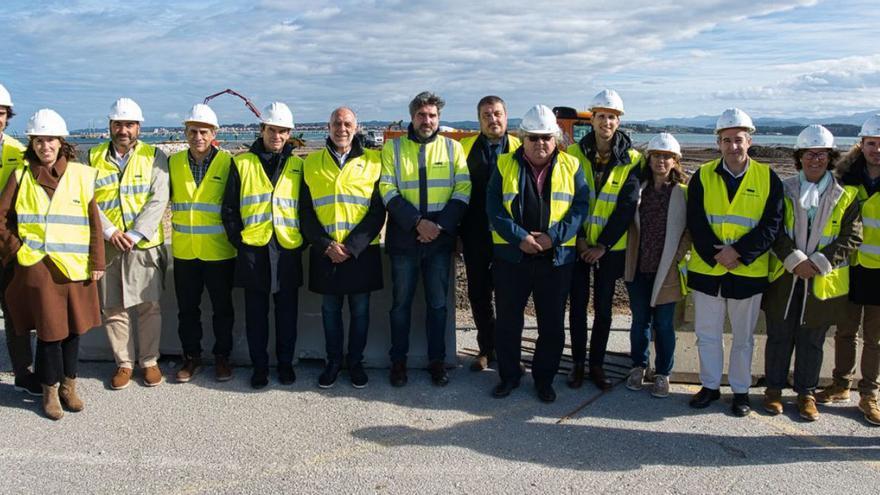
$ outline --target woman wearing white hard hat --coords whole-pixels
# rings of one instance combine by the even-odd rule
[[[65,121],[53,110],[41,109],[29,120],[26,130],[29,141],[25,154],[26,165],[11,176],[0,197],[0,255],[5,263],[14,264],[14,275],[6,291],[6,299],[16,331],[25,332],[35,328],[37,334],[36,371],[42,384],[44,413],[51,419],[61,419],[64,410],[79,411],[84,408],[76,390],[79,336],[101,323],[96,281],[103,275],[105,259],[100,216],[94,197],[96,170],[74,161],[76,149],[64,139],[68,134]]]
[[[676,338],[673,324],[676,304],[683,296],[679,265],[690,246],[689,237],[686,233],[686,175],[681,166],[681,148],[675,137],[668,133],[660,133],[649,141],[647,149],[648,167],[642,170],[638,208],[628,232],[624,278],[628,290],[632,319],[630,334],[632,369],[626,381],[626,387],[631,390],[641,390],[649,362],[649,346],[653,329],[655,348],[655,374],[652,396],[665,398],[669,392],[669,376],[672,369]]]
[[[497,318],[496,329],[496,352],[501,382],[493,389],[493,396],[500,398],[508,395],[519,385],[522,373],[520,366],[524,310],[529,296],[533,297],[538,324],[538,336],[532,366],[532,375],[539,400],[550,403],[557,397],[551,384],[557,372],[565,341],[564,324],[565,304],[576,254],[575,246],[576,236],[588,209],[589,190],[577,160],[557,148],[561,134],[553,113],[547,106],[537,105],[526,113],[520,125],[523,146],[514,152],[501,155],[487,187],[487,211],[493,232],[494,256],[492,271],[496,293]]]
[[[833,384],[815,395],[818,403],[845,402],[850,401],[850,389],[855,378],[859,328],[863,329],[862,336],[860,371],[862,376],[858,384],[860,399],[858,407],[869,424],[880,426],[880,411],[877,396],[880,385],[880,301],[880,207],[880,115],[873,115],[864,122],[859,135],[861,140],[839,161],[836,172],[843,185],[855,187],[858,191],[858,199],[862,222],[862,242],[852,257],[849,276],[849,300],[843,318],[838,322],[835,334],[835,366],[833,372]]]
[[[819,417],[814,394],[819,378],[826,332],[845,311],[847,303],[850,255],[862,240],[856,187],[839,185],[831,171],[839,154],[834,148],[834,138],[827,129],[819,125],[810,125],[798,135],[794,159],[798,174],[783,181],[785,196],[784,232],[779,235],[773,247],[774,261],[771,265],[771,285],[765,292],[762,304],[767,320],[767,340],[765,350],[765,375],[767,383],[763,404],[765,410],[773,415],[783,413],[782,390],[787,387],[792,353],[795,357],[793,378],[800,418],[813,422]]]
[[[583,226],[585,237],[578,240],[578,260],[575,265],[570,297],[570,329],[574,366],[568,378],[568,385],[573,388],[581,387],[584,379],[587,342],[587,305],[590,298],[589,279],[593,278],[593,296],[594,318],[590,342],[589,375],[599,389],[608,390],[612,385],[603,368],[611,324],[612,308],[616,281],[623,276],[627,230],[635,214],[638,200],[640,170],[645,163],[641,153],[634,148],[629,137],[619,129],[620,118],[624,113],[622,98],[614,90],[606,89],[596,95],[590,103],[592,130],[578,142],[568,147],[566,151],[578,159],[591,192],[589,216],[585,217]]]

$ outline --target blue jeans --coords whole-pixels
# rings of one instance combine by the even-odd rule
[[[651,295],[656,274],[647,274],[638,272],[635,276],[634,280],[626,284],[630,300],[630,306],[632,314],[632,324],[630,332],[631,346],[631,356],[634,367],[647,367],[649,360],[649,348],[652,326],[654,331],[655,348],[656,352],[655,365],[656,374],[669,376],[673,366],[676,337],[673,325],[676,303],[670,303],[662,304],[652,308],[650,305]]]
[[[420,271],[423,279],[426,307],[426,320],[425,325],[427,337],[428,357],[430,361],[445,361],[445,341],[447,310],[447,300],[451,255],[451,251],[440,250],[412,255],[390,255],[393,287],[393,301],[390,313],[391,336],[392,346],[389,354],[392,362],[405,361],[408,354],[412,304]]]
[[[349,366],[359,363],[363,360],[363,353],[366,343],[369,324],[369,307],[370,293],[347,294],[350,314],[347,362]],[[342,314],[342,310],[344,295],[323,295],[322,306],[322,312],[327,360],[341,365],[343,358],[344,328]]]

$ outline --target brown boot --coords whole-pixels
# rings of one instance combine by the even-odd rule
[[[858,406],[859,410],[863,413],[866,421],[871,424],[876,426],[880,426],[880,407],[878,407],[878,402],[876,397],[872,395],[862,395]]]
[[[161,371],[158,365],[154,365],[143,368],[144,378],[144,385],[148,387],[155,387],[161,384],[163,380],[163,376]]]
[[[783,407],[781,395],[781,390],[772,388],[767,388],[764,395],[763,404],[765,411],[772,415],[777,415],[783,413]]]
[[[116,371],[111,380],[111,389],[115,390],[119,390],[124,389],[129,386],[133,372],[131,368],[123,367],[119,367]]]
[[[43,394],[42,397],[42,402],[44,411],[47,417],[53,420],[60,420],[64,414],[59,397],[59,384],[51,385],[42,385]]]
[[[797,403],[800,417],[807,421],[817,421],[819,414],[816,404],[816,400],[814,396],[810,394],[799,394],[797,398]]]
[[[83,410],[84,404],[76,392],[76,378],[69,378],[65,377],[59,389],[59,397],[64,407],[71,412],[79,412]]]
[[[194,357],[192,358],[186,358],[183,364],[176,374],[176,380],[181,383],[186,383],[192,380],[195,375],[200,372],[202,365],[202,361],[200,357]]]
[[[850,388],[849,384],[840,384],[836,382],[823,390],[815,394],[815,398],[818,403],[826,404],[829,403],[844,403],[850,401]]]
[[[571,370],[567,378],[567,385],[571,388],[576,389],[582,387],[584,381],[585,373],[585,366],[584,362],[580,361],[575,361]]]
[[[227,357],[223,356],[215,356],[215,377],[216,381],[221,382],[230,381],[233,377],[233,373]]]

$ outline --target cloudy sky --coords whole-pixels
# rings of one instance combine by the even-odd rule
[[[880,14],[874,2],[729,0],[523,2],[519,1],[473,2],[370,1],[304,2],[289,0],[214,1],[76,0],[53,1],[3,0],[0,15],[3,34],[0,80],[12,93],[19,115],[9,126],[21,132],[27,116],[40,107],[55,107],[73,127],[104,126],[109,105],[119,96],[131,96],[143,106],[148,125],[176,125],[189,107],[211,93],[230,87],[244,93],[260,107],[276,99],[291,104],[297,122],[322,121],[337,104],[355,107],[362,120],[406,118],[406,104],[419,90],[431,89],[448,99],[443,120],[475,120],[475,102],[485,94],[498,94],[507,100],[511,116],[521,116],[533,103],[582,107],[603,87],[615,88],[624,99],[629,120],[716,114],[730,106],[739,106],[756,116],[831,116],[880,108],[880,46],[876,32]],[[212,104],[223,122],[251,122],[255,119],[238,100],[223,96]]]

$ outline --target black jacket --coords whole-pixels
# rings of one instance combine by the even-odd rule
[[[280,247],[274,233],[266,246],[256,247],[242,244],[241,233],[244,228],[240,208],[241,179],[233,158],[221,208],[221,216],[228,239],[238,250],[235,274],[235,285],[246,289],[274,293],[280,290],[295,288],[302,285],[302,246],[292,250]],[[289,144],[285,145],[281,153],[272,153],[265,150],[262,138],[258,138],[251,146],[249,151],[257,155],[273,185],[276,184],[286,161],[293,151],[293,147]]]
[[[486,209],[486,195],[488,182],[494,171],[495,165],[491,163],[490,151],[487,138],[481,133],[476,139],[467,157],[467,162],[471,183],[471,195],[467,210],[462,218],[459,233],[464,243],[485,246],[491,249],[492,241]],[[508,153],[510,148],[509,142],[506,133],[501,142],[501,153]]]
[[[634,167],[627,176],[624,184],[618,194],[616,205],[607,222],[596,242],[608,248],[612,247],[627,232],[637,210],[640,190],[640,167]],[[589,160],[592,165],[597,196],[608,179],[612,168],[618,166],[625,166],[631,164],[631,158],[628,151],[633,147],[630,139],[624,132],[616,131],[612,139],[611,154],[608,164],[601,171],[596,165],[597,151],[595,133],[591,131],[581,139],[578,145],[583,153]]]
[[[784,194],[782,182],[772,169],[770,175],[770,190],[762,216],[757,226],[732,245],[740,255],[740,262],[749,265],[770,249],[781,231],[784,211]],[[715,234],[706,216],[704,205],[704,191],[699,175],[706,169],[702,166],[694,174],[688,184],[687,213],[687,226],[693,242],[693,248],[706,263],[714,267],[716,263],[714,257],[720,250],[713,246],[724,244]],[[768,277],[745,277],[728,273],[721,276],[713,276],[688,272],[688,286],[692,289],[711,295],[735,299],[744,299],[763,292],[769,284]],[[733,192],[731,186],[737,187],[741,181],[734,178],[719,165],[713,173],[721,174],[728,186],[728,196]]]
[[[304,179],[300,194],[300,214],[302,234],[310,244],[309,255],[309,289],[316,293],[341,295],[369,292],[381,289],[383,284],[380,248],[378,244],[370,245],[371,241],[379,234],[385,221],[385,209],[376,181],[367,214],[351,231],[342,244],[352,253],[352,257],[340,264],[334,264],[324,253],[334,240],[326,233],[317,217],[313,204],[310,189]],[[346,159],[346,163],[364,154],[364,150],[356,139],[352,144],[352,148]],[[329,154],[338,165],[337,157],[329,151],[333,144],[328,138],[325,150],[320,151]]]
[[[449,251],[454,250],[456,231],[467,208],[467,203],[456,199],[450,199],[441,211],[429,213],[422,215],[414,205],[400,195],[391,199],[387,205],[389,220],[386,227],[386,248],[389,254],[415,254],[421,252],[432,252],[436,250]],[[418,241],[416,226],[423,217],[438,224],[442,229],[438,237],[432,242],[425,244]],[[425,144],[429,143],[437,139],[438,132],[426,139],[418,137],[410,123],[407,138],[414,142]],[[427,178],[424,173],[420,173],[420,190],[426,191],[426,182]]]

